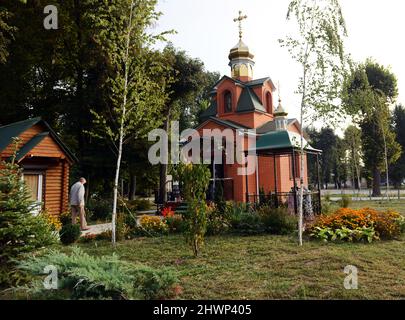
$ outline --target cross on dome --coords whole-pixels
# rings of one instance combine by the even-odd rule
[[[239,39],[242,39],[242,21],[248,18],[247,15],[242,16],[242,11],[239,11],[239,16],[232,21],[237,22],[238,22],[239,26]]]

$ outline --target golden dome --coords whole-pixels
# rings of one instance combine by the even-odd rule
[[[241,40],[239,40],[238,44],[237,44],[230,50],[229,59],[232,60],[240,58],[247,58],[252,59],[255,57],[254,56],[249,50],[248,46]]]

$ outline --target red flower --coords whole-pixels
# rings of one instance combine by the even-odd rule
[[[166,207],[162,209],[161,213],[163,216],[164,217],[173,217],[175,213],[174,212],[170,206],[168,207]]]

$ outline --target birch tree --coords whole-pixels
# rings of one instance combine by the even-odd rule
[[[305,121],[309,119],[322,118],[334,123],[343,114],[341,108],[337,107],[341,84],[344,78],[348,58],[344,55],[343,40],[347,34],[345,22],[340,5],[338,0],[292,0],[289,5],[287,15],[287,21],[293,22],[298,28],[296,34],[289,35],[279,41],[282,46],[287,48],[291,56],[300,66],[301,71],[297,92],[301,97],[300,116],[301,126],[305,127]],[[300,168],[299,217],[299,244],[302,245],[303,217],[304,157],[304,143],[303,132],[301,132],[300,151]]]
[[[159,60],[159,54],[149,47],[158,40],[164,40],[164,34],[152,35],[146,31],[158,18],[160,14],[155,12],[156,0],[118,0],[110,1],[104,0],[94,16],[94,26],[100,30],[96,41],[105,54],[105,61],[108,72],[108,78],[106,82],[109,90],[109,105],[105,113],[93,112],[95,127],[92,134],[100,138],[108,138],[114,147],[116,154],[116,163],[115,176],[113,184],[112,231],[112,242],[115,246],[116,238],[116,227],[118,192],[119,181],[124,145],[131,140],[143,137],[152,129],[162,124],[160,113],[166,99],[165,90],[167,83],[165,62]]]

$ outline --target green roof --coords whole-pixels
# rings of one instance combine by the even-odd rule
[[[266,110],[260,102],[260,101],[255,93],[249,88],[244,88],[239,99],[236,109],[236,112],[246,112],[255,111],[266,112]]]
[[[12,142],[13,138],[19,137],[22,133],[37,124],[41,124],[45,127],[47,131],[39,134],[35,136],[21,147],[17,153],[17,160],[21,160],[25,155],[37,145],[47,136],[51,136],[59,146],[72,161],[78,162],[78,159],[76,157],[67,147],[60,139],[56,133],[52,129],[47,122],[43,120],[39,117],[37,117],[14,123],[0,127],[0,152],[6,149]]]
[[[17,122],[7,125],[0,127],[0,152],[7,148],[7,146],[11,144],[12,140],[12,139],[17,137],[22,133],[34,125],[41,121],[41,118],[37,117],[38,118],[33,118],[22,121]]]
[[[300,134],[284,130],[282,131],[276,131],[265,134],[259,137],[257,141],[255,151],[273,151],[285,149],[299,149],[301,144],[301,138]],[[311,152],[321,153],[321,150],[318,150],[311,147],[308,142],[304,139],[305,150]]]
[[[49,135],[49,132],[44,132],[35,136],[30,140],[20,149],[18,151],[16,155],[16,160],[19,161],[24,158],[27,154],[29,152],[42,141],[45,137]]]

